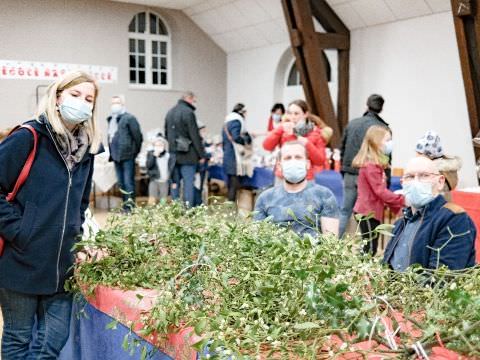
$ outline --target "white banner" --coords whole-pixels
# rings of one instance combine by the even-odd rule
[[[85,71],[94,77],[98,82],[105,83],[113,83],[117,82],[117,67],[96,65],[73,64],[61,63],[40,62],[9,60],[0,60],[0,79],[23,79],[46,80],[53,80],[62,75],[70,71],[79,70]]]

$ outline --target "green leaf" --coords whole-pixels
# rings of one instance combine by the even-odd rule
[[[124,337],[122,344],[122,347],[124,351],[127,351],[129,346],[129,338],[130,334],[128,332]]]
[[[305,323],[296,324],[294,325],[294,329],[299,330],[308,330],[313,329],[320,328],[320,325],[317,324],[312,322],[303,322]]]
[[[201,340],[191,345],[192,348],[199,352],[203,351],[207,345],[209,341],[209,339],[205,338],[206,339],[201,339]]]
[[[147,347],[145,346],[143,346],[141,356],[141,360],[145,360],[147,357]]]
[[[197,322],[197,323],[194,328],[195,333],[200,336],[204,331],[207,325],[207,321],[204,317]]]
[[[116,320],[112,320],[111,322],[106,325],[106,329],[113,329],[113,330],[117,329],[117,327],[118,321]]]

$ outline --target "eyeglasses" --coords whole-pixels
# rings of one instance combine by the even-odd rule
[[[428,181],[431,177],[435,176],[439,176],[441,174],[436,173],[422,172],[415,174],[406,174],[401,177],[402,181],[407,182],[412,181],[416,178],[421,182],[423,182]]]

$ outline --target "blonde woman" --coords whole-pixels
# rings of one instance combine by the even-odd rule
[[[366,243],[364,247],[364,252],[372,255],[376,254],[378,243],[378,233],[374,232],[375,228],[383,221],[383,214],[385,206],[389,206],[393,213],[397,213],[404,205],[404,199],[402,195],[395,194],[387,188],[385,170],[388,166],[389,162],[389,156],[392,150],[392,144],[390,131],[386,127],[374,125],[370,127],[367,131],[359,152],[353,159],[352,164],[354,167],[359,168],[358,187],[358,196],[353,210],[356,214],[360,214],[368,218],[360,221],[360,229],[362,233],[362,237]]]
[[[25,129],[18,130],[4,140],[0,145],[0,235],[5,241],[4,253],[0,259],[0,306],[4,320],[1,355],[3,359],[56,359],[68,338],[71,307],[71,296],[64,291],[64,284],[74,260],[74,255],[71,250],[80,235],[85,212],[89,203],[94,157],[100,146],[100,137],[94,116],[98,87],[93,78],[82,72],[72,72],[60,78],[48,87],[47,92],[38,109],[36,119],[26,123],[35,129],[38,136],[36,155],[29,175],[13,202],[6,202],[6,195],[13,187],[33,146],[33,137],[31,132]]]

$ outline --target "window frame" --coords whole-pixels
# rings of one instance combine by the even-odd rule
[[[134,32],[130,32],[127,26],[128,40],[127,44],[128,52],[128,69],[127,76],[129,89],[136,90],[172,90],[172,78],[171,33],[171,29],[160,15],[151,11],[148,10],[135,13],[131,18],[130,23],[139,14],[143,12],[146,14],[145,33]],[[145,40],[145,84],[133,83],[130,82],[130,58],[131,54],[130,49],[130,39],[141,40]],[[166,71],[167,77],[167,82],[165,85],[161,84],[153,84],[153,56],[152,41],[162,42],[166,42],[166,55],[167,67]],[[155,34],[150,34],[150,14],[152,14],[163,23],[168,34],[167,35]],[[158,73],[160,77],[160,65],[159,64]],[[138,70],[138,66],[136,66],[136,70]]]

